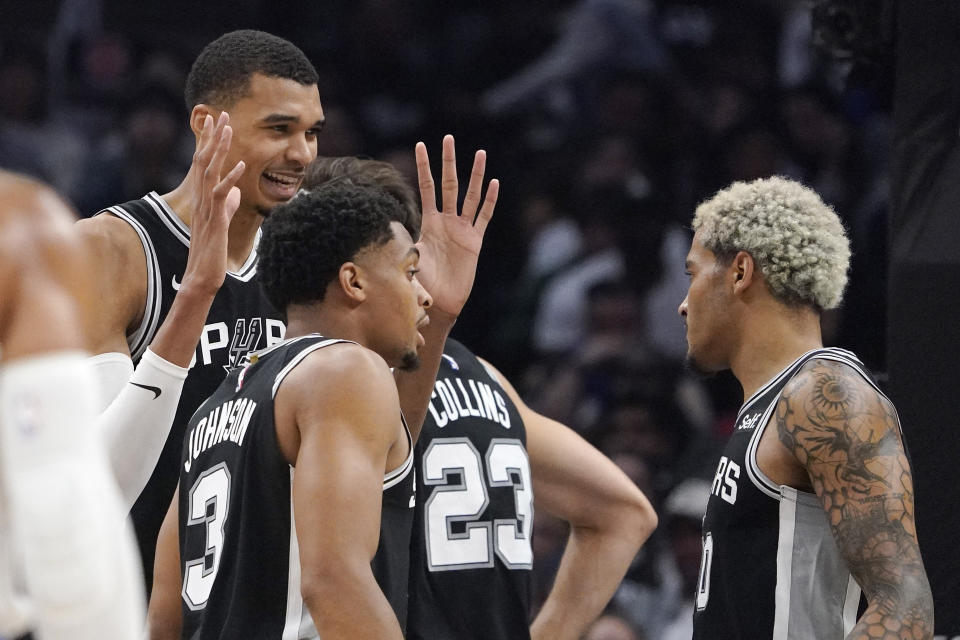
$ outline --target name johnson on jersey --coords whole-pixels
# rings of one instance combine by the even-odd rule
[[[189,433],[187,441],[188,453],[184,466],[185,471],[189,473],[193,462],[200,454],[219,443],[229,441],[239,446],[243,445],[244,439],[253,414],[258,403],[246,397],[238,400],[230,400],[218,406],[199,422]]]

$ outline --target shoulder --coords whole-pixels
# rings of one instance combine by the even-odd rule
[[[133,227],[125,221],[113,215],[107,213],[101,215],[77,221],[76,228],[78,235],[86,245],[97,252],[98,261],[105,262],[121,260],[125,261],[134,257],[141,258],[143,253],[139,238]]]
[[[851,364],[836,360],[815,357],[806,362],[784,388],[780,398],[796,403],[801,402],[825,416],[844,415],[853,410],[862,409],[871,404],[892,407],[890,401],[877,390],[858,369]]]
[[[72,232],[71,223],[74,218],[69,206],[49,187],[24,178],[2,176],[0,183],[0,193],[3,199],[3,205],[0,209],[0,269],[9,274],[21,269],[26,269],[35,274],[45,270],[54,272],[69,270],[84,258],[80,250],[82,246]]]
[[[372,396],[392,390],[392,397],[397,395],[395,382],[387,364],[378,354],[356,343],[343,342],[316,349],[308,354],[281,382],[280,388],[295,392],[301,391],[315,398],[334,399],[350,399],[359,396]],[[377,397],[369,397],[370,402],[374,401]]]
[[[803,366],[784,388],[776,407],[775,419],[780,441],[806,466],[813,462],[825,462],[848,450],[862,451],[864,445],[894,450],[900,447],[899,422],[893,404],[884,396],[853,366],[839,361],[821,358],[813,358]]]

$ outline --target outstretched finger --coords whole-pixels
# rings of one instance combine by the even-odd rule
[[[473,221],[481,200],[483,180],[485,171],[486,154],[484,150],[478,150],[475,155],[473,166],[470,179],[463,204],[461,214],[469,220]]]
[[[441,188],[442,210],[443,212],[457,213],[458,188],[459,190],[457,175],[455,149],[455,143],[452,135],[448,134],[443,137],[442,154],[442,167]]]
[[[193,162],[191,166],[191,171],[198,171],[202,170],[204,161],[205,153],[208,148],[213,137],[215,125],[214,121],[211,115],[207,114],[204,118],[202,127],[193,158]]]
[[[499,194],[499,180],[493,178],[488,185],[486,195],[482,206],[474,222],[474,226],[479,232],[481,236],[485,233],[487,226],[492,218]]]
[[[229,118],[225,112],[221,112],[215,122],[209,114],[207,117],[213,125],[210,129],[210,134],[206,141],[202,140],[201,144],[198,148],[197,163],[200,169],[204,170],[209,164],[220,142],[221,137]]]
[[[223,164],[229,151],[232,139],[232,128],[228,125],[224,125],[221,131],[212,156],[204,171],[204,184],[206,188],[211,189],[220,181]]]
[[[421,207],[423,211],[436,211],[436,199],[435,186],[431,171],[426,147],[423,142],[418,142],[415,147],[415,155],[418,178],[418,183],[421,199]]]

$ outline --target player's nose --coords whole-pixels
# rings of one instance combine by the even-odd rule
[[[678,307],[678,313],[681,317],[686,318],[688,309],[688,299],[689,298],[685,297]]]
[[[306,135],[296,135],[291,137],[290,143],[287,149],[286,156],[287,160],[305,166],[312,162],[316,155],[310,142],[307,140]]]

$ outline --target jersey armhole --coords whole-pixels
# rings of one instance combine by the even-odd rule
[[[143,317],[139,325],[132,333],[128,333],[126,337],[132,360],[137,363],[152,341],[159,326],[160,320],[162,291],[161,289],[159,260],[151,238],[141,223],[119,206],[114,206],[103,210],[96,215],[109,214],[129,224],[136,233],[140,241],[146,260],[147,283]]]

